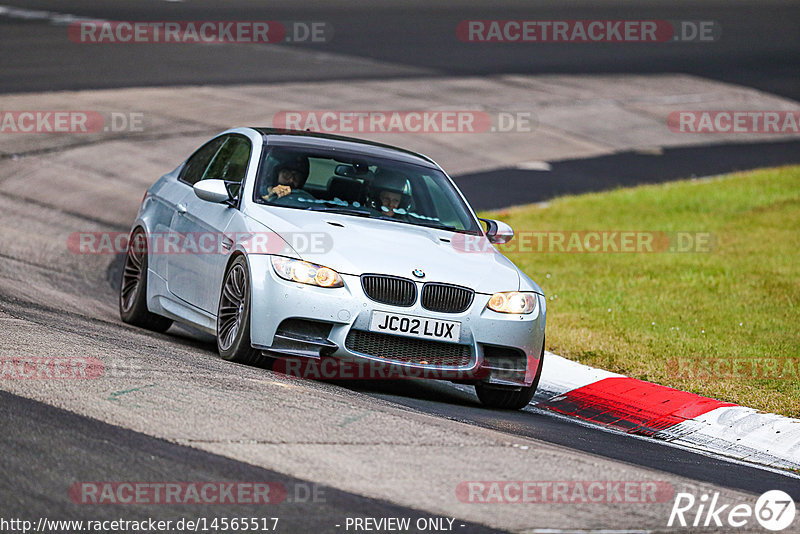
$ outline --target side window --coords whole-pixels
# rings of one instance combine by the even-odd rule
[[[180,179],[188,184],[193,185],[202,178],[211,160],[215,155],[226,138],[220,137],[209,142],[196,151],[189,159],[181,172]]]
[[[234,135],[229,137],[218,151],[212,162],[207,168],[202,179],[218,179],[223,180],[229,183],[229,190],[234,197],[238,195],[241,184],[246,174],[251,152],[251,144],[249,139],[241,136]]]

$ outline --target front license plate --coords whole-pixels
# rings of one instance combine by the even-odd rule
[[[370,326],[370,331],[392,334],[457,343],[460,335],[460,322],[434,319],[400,314],[388,313],[380,311],[373,311]]]

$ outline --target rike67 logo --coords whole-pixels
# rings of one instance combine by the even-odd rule
[[[761,495],[753,506],[746,503],[721,503],[717,491],[711,496],[704,494],[697,498],[689,493],[677,493],[667,525],[679,527],[716,527],[741,528],[753,525],[753,518],[762,528],[772,531],[782,531],[793,523],[796,513],[795,503],[790,495],[780,490],[770,490]]]

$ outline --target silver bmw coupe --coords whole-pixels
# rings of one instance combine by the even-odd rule
[[[542,289],[493,246],[513,239],[513,229],[499,221],[479,219],[448,175],[431,158],[391,146],[333,135],[262,128],[235,128],[217,135],[147,190],[132,228],[120,286],[119,305],[122,321],[163,333],[175,320],[215,335],[222,359],[252,364],[282,362],[283,372],[303,374],[314,365],[321,378],[432,378],[474,385],[481,403],[494,408],[519,409],[530,403],[538,384],[544,357],[546,303]]]

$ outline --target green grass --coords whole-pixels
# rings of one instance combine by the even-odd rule
[[[547,349],[571,359],[626,375],[787,416],[800,418],[800,165],[741,173],[701,180],[691,180],[555,199],[547,204],[516,207],[482,215],[508,221],[519,235],[548,231],[678,231],[710,233],[716,242],[710,252],[594,253],[540,252],[513,243],[525,243],[517,238],[503,251],[545,290],[548,304]]]

